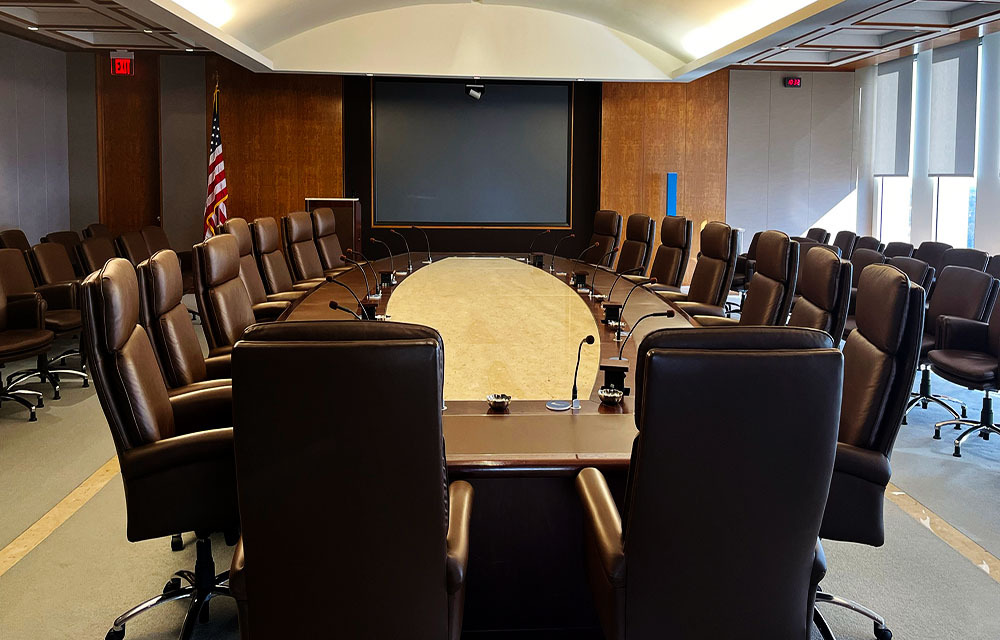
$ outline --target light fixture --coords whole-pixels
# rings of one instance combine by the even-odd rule
[[[478,101],[483,97],[485,90],[484,85],[480,84],[466,84],[465,89],[466,95],[473,99]]]
[[[584,82],[587,80],[584,78],[577,78],[577,82]]]
[[[372,73],[366,73],[366,76],[371,77],[375,74]]]
[[[480,76],[473,76],[473,79],[476,80],[480,80]]]
[[[194,50],[193,48],[185,48],[185,51],[190,53],[191,52],[195,51]]]
[[[143,29],[143,33],[150,34],[153,32],[152,29]]]
[[[39,29],[39,27],[35,26],[28,26],[27,29],[31,31],[38,31]]]

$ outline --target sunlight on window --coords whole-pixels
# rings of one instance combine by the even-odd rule
[[[887,243],[892,241],[909,242],[911,235],[911,194],[912,180],[908,175],[897,177],[881,177],[877,179],[878,196],[878,214],[880,222],[880,237],[882,241]]]
[[[958,247],[974,247],[975,234],[976,179],[972,177],[939,177],[936,181],[937,229],[936,240]]]

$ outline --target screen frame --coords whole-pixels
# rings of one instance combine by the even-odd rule
[[[451,84],[458,86],[472,83],[497,85],[548,86],[561,86],[569,88],[568,113],[568,128],[566,198],[565,223],[556,224],[550,223],[529,224],[520,222],[507,224],[502,223],[486,224],[479,223],[459,224],[446,224],[430,222],[380,222],[376,220],[377,201],[376,197],[375,148],[376,115],[375,108],[375,91],[376,77],[369,77],[370,137],[371,229],[404,229],[415,227],[426,229],[482,229],[505,230],[529,229],[546,230],[564,230],[573,228],[573,180],[575,83],[568,81],[544,81],[465,79],[447,78],[391,77],[377,77],[378,82],[417,82]]]

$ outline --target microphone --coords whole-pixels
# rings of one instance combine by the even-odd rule
[[[395,229],[390,229],[390,233],[399,236],[403,240],[406,251],[407,257],[408,269],[407,273],[412,273],[413,269],[412,265],[410,247],[409,249],[408,243],[405,237]]]
[[[386,247],[390,261],[390,272],[391,276],[390,280],[390,284],[396,284],[395,276],[394,259],[391,249],[388,244],[374,237],[370,237],[369,240],[372,243],[376,244],[380,244]]]
[[[375,292],[367,294],[369,299],[381,299],[381,285],[379,277],[371,263],[364,255],[363,253],[349,249],[348,250],[351,254],[359,256],[364,262],[362,263],[358,263],[359,268],[364,269],[364,265],[367,265],[370,271],[372,272],[375,283]]]
[[[607,258],[618,252],[619,247],[616,247],[607,253],[594,265],[594,269],[591,278],[592,285],[590,294],[591,298],[604,299],[608,297],[596,293],[596,275],[598,270]]]
[[[631,336],[637,326],[645,319],[653,317],[666,317],[671,318],[675,316],[675,312],[672,310],[667,310],[665,311],[650,313],[643,316],[636,320],[626,337],[625,340],[622,341],[618,357],[619,360],[622,360],[622,356],[625,344]]]
[[[360,300],[349,286],[331,276],[327,276],[326,279],[327,282],[336,284],[346,289],[354,298],[358,305],[358,307],[364,310],[364,306]]]
[[[558,249],[562,242],[567,239],[575,238],[575,233],[570,233],[570,234],[563,236],[558,240],[553,249],[552,256],[549,269],[550,273],[554,272],[554,259],[556,255]],[[560,275],[565,275],[565,273],[561,273]]]
[[[423,229],[416,226],[410,226],[411,229],[420,231],[423,235],[425,239],[425,243],[427,248],[427,260],[422,263],[424,264],[430,264],[433,262],[430,249],[429,241],[428,237],[426,233]]]
[[[577,256],[576,261],[581,261],[584,255],[589,251],[594,248],[599,247],[600,242],[595,242],[586,248]]]
[[[562,411],[570,409],[579,410],[581,407],[578,397],[578,388],[577,384],[578,372],[584,343],[591,345],[595,343],[595,339],[593,335],[588,335],[582,339],[578,347],[578,354],[574,376],[574,380],[572,392],[572,399],[570,402],[564,401],[551,401],[545,404],[547,408],[554,411]]]
[[[622,304],[620,319],[616,329],[615,342],[622,342],[621,333],[621,327],[624,316],[624,310],[631,295],[637,289],[657,282],[657,278],[653,277],[637,283],[630,289]]]
[[[610,299],[614,288],[617,283],[623,276],[627,275],[631,275],[642,272],[644,269],[644,267],[640,266],[622,272],[618,274],[607,294],[607,298]]]
[[[572,284],[579,290],[586,291],[586,279],[587,271],[575,271],[572,280]],[[574,261],[578,263],[582,262],[582,257],[590,250],[599,246],[599,242],[594,242],[593,244],[584,249]]]
[[[370,295],[370,289],[366,273],[363,267],[356,261],[350,258],[345,255],[341,255],[340,260],[346,263],[358,268],[364,277],[366,289],[366,297]]]
[[[358,314],[351,310],[341,306],[337,301],[330,301],[329,306],[331,310],[337,310],[345,312],[351,314],[356,320],[361,320],[361,318]]]
[[[630,395],[630,389],[625,386],[626,376],[629,368],[628,361],[622,357],[625,344],[631,336],[636,327],[644,320],[651,317],[674,317],[675,313],[672,309],[648,314],[639,318],[634,324],[628,335],[622,343],[617,359],[613,357],[601,363],[600,368],[605,373],[603,389],[617,389],[622,391],[625,396]]]
[[[551,232],[551,229],[547,229],[538,234],[534,237],[529,245],[528,252],[529,260],[532,260],[534,266],[541,268],[544,264],[544,256],[542,255],[538,256],[539,259],[535,260],[534,257],[533,247],[539,239]]]

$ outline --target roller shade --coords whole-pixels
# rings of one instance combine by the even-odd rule
[[[929,145],[928,173],[932,176],[973,176],[975,167],[978,66],[978,39],[972,39],[933,50],[931,72],[930,136]]]
[[[878,65],[876,88],[875,137],[873,170],[875,176],[907,176],[909,171],[914,58],[912,56]]]

